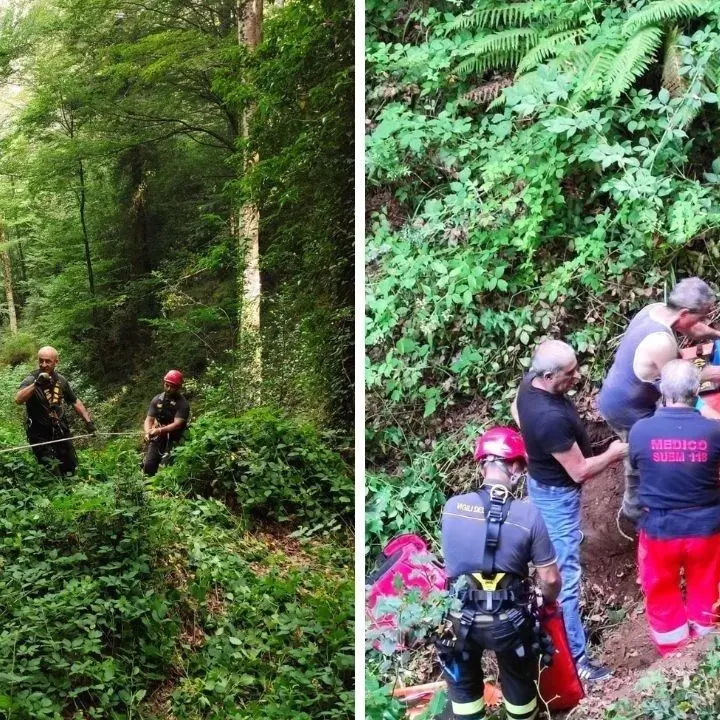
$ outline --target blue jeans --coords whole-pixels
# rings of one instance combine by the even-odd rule
[[[562,580],[562,587],[558,600],[561,605],[570,649],[575,660],[585,652],[586,639],[579,608],[581,568],[580,564],[581,520],[581,492],[579,487],[553,486],[541,483],[529,477],[528,482],[529,496],[541,514],[546,525],[557,556],[558,565]]]

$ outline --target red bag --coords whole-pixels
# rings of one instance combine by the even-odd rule
[[[557,603],[541,607],[540,612],[540,621],[541,627],[549,636],[555,649],[551,664],[547,667],[541,667],[538,685],[540,698],[547,704],[550,711],[567,710],[574,708],[585,695],[583,687],[578,675],[569,647],[561,609]]]

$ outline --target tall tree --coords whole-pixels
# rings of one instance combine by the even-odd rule
[[[255,400],[259,400],[259,393],[262,377],[262,354],[260,313],[261,295],[260,252],[260,219],[258,205],[251,199],[245,197],[240,214],[241,224],[239,231],[239,254],[243,269],[242,278],[240,326],[243,337],[251,340],[250,367],[249,375],[254,389]],[[263,0],[240,0],[237,7],[238,15],[238,42],[250,52],[256,51],[262,40],[263,18]],[[249,102],[243,110],[241,128],[244,150],[243,172],[247,174],[258,161],[258,155],[248,150],[252,123],[255,110],[254,103]]]
[[[0,224],[0,259],[2,263],[3,271],[3,280],[8,311],[9,323],[9,328],[12,335],[18,332],[17,318],[14,295],[11,262],[4,226]]]

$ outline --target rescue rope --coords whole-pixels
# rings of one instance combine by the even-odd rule
[[[137,436],[140,432],[98,432],[81,435],[77,435],[38,443],[21,445],[21,446],[0,449],[0,454],[12,452],[47,445],[79,439],[91,437],[106,436]]]

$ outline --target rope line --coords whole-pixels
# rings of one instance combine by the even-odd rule
[[[44,442],[23,445],[9,448],[0,449],[0,454],[12,452],[47,445],[79,439],[91,437],[106,436],[137,436],[139,432],[98,432],[81,435],[77,435]]]

